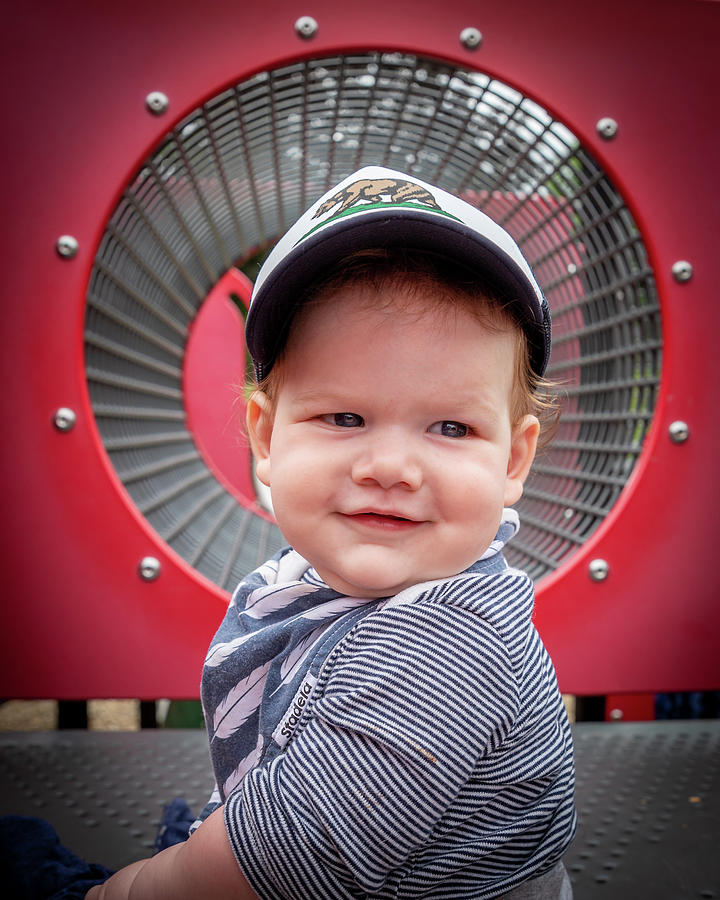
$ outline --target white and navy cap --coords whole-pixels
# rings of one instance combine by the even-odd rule
[[[323,272],[354,251],[377,248],[401,248],[438,254],[476,273],[482,288],[508,306],[527,335],[533,372],[543,375],[550,355],[551,336],[549,308],[529,266],[512,237],[493,220],[463,200],[407,174],[376,166],[359,170],[328,191],[304,213],[275,246],[261,268],[254,287],[246,324],[246,344],[254,362],[256,378],[261,381],[269,372],[285,344],[292,316],[306,291]]]

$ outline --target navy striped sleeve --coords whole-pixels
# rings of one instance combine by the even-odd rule
[[[434,835],[443,816],[468,781],[480,760],[503,742],[518,714],[519,696],[514,665],[503,640],[488,622],[470,610],[440,603],[426,602],[389,608],[366,617],[330,656],[323,670],[308,719],[285,752],[268,766],[253,770],[226,803],[226,822],[233,849],[246,876],[261,898],[342,898],[363,895],[396,896],[399,884],[413,868],[413,857]]]

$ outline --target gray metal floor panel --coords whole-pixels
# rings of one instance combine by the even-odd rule
[[[565,858],[577,900],[685,900],[720,897],[720,720],[613,724],[581,724],[574,726],[577,772],[578,836]],[[201,809],[213,785],[204,731],[157,730],[128,733],[84,732],[0,733],[0,814],[36,815],[53,823],[63,843],[85,859],[115,868],[150,854],[163,806],[175,796],[184,796],[194,813]]]

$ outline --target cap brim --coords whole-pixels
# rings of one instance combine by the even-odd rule
[[[299,303],[310,285],[326,270],[344,256],[365,249],[398,247],[441,255],[477,275],[483,289],[499,301],[508,305],[528,336],[531,364],[535,372],[543,374],[549,349],[549,336],[544,322],[537,320],[534,311],[538,304],[538,296],[522,269],[492,241],[453,217],[440,215],[417,207],[387,207],[338,220],[302,240],[266,277],[251,305],[246,324],[246,341],[260,377],[270,369],[286,340],[290,324]],[[535,335],[543,335],[542,346]]]

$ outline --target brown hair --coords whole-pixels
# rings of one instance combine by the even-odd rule
[[[499,332],[511,329],[515,340],[515,372],[511,402],[511,424],[516,426],[527,413],[538,417],[541,426],[539,447],[545,446],[551,439],[556,429],[559,415],[559,406],[554,384],[533,373],[527,339],[510,306],[487,294],[475,275],[443,257],[420,251],[372,249],[355,252],[342,259],[302,295],[296,307],[295,319],[303,315],[303,311],[323,303],[343,288],[360,285],[368,287],[373,309],[395,308],[399,295],[405,302],[404,311],[419,307],[418,301],[424,304],[430,291],[439,309],[467,311],[487,328]],[[283,379],[284,347],[269,374],[259,383],[252,382],[248,387],[249,392],[260,389],[274,403]],[[403,290],[390,293],[390,289],[398,287]]]

